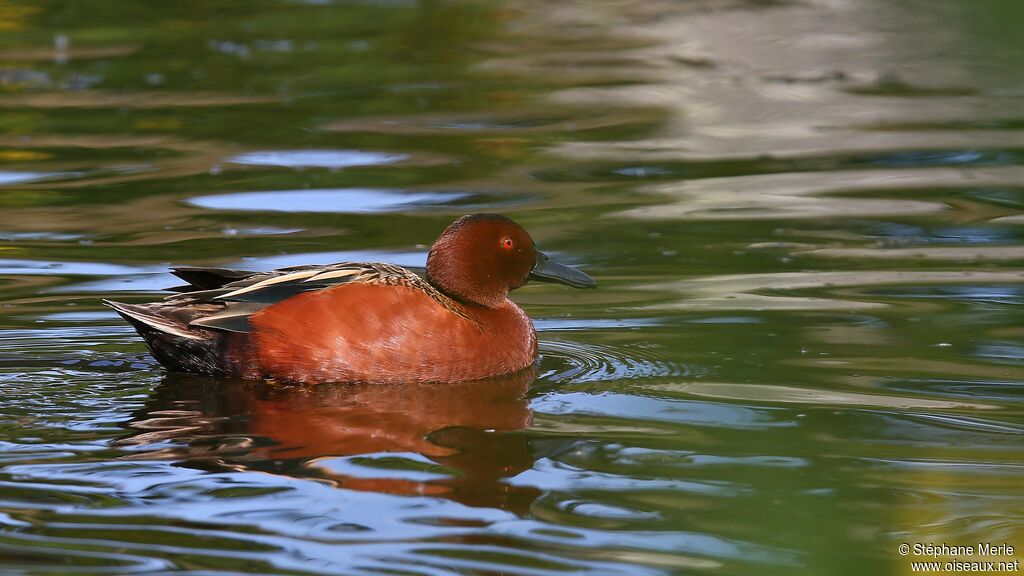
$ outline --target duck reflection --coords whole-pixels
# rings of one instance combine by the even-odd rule
[[[240,382],[169,373],[129,424],[132,433],[117,444],[136,453],[131,458],[173,458],[188,466],[214,470],[241,469],[326,479],[348,489],[393,493],[438,495],[469,505],[524,511],[540,492],[534,488],[511,486],[501,480],[531,468],[536,458],[527,435],[515,433],[531,425],[532,415],[526,394],[537,374],[533,368],[510,375],[466,383],[382,385],[372,384],[325,384],[301,387],[283,387],[261,382]]]

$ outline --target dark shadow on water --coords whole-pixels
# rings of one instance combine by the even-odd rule
[[[385,385],[367,384],[326,384],[315,386],[283,386],[259,382],[231,381],[169,373],[127,426],[132,433],[116,442],[117,447],[131,451],[130,459],[175,459],[182,466],[213,471],[250,470],[302,478],[323,479],[345,489],[405,495],[438,496],[468,505],[501,508],[522,514],[541,492],[533,487],[508,485],[504,480],[531,468],[536,460],[564,447],[544,446],[542,455],[527,434],[518,433],[531,425],[533,415],[526,395],[537,374],[533,368],[507,376],[463,383]]]

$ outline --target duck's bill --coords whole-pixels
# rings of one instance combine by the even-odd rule
[[[596,282],[588,275],[580,271],[555,261],[543,253],[538,251],[536,265],[530,273],[528,278],[540,281],[555,282],[568,285],[577,288],[596,288]]]

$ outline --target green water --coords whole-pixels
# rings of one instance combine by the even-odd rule
[[[900,543],[1009,544],[1019,550],[992,560],[1024,557],[1024,34],[1024,10],[1017,0],[718,0],[625,2],[227,1],[0,0],[0,574],[188,573],[193,574],[910,574],[916,555],[901,556]],[[139,337],[98,300],[147,301],[174,282],[165,269],[180,264],[262,268],[367,259],[422,266],[430,242],[455,217],[473,211],[503,212],[529,228],[541,248],[597,278],[596,292],[533,284],[514,294],[536,322],[543,356],[536,376],[475,385],[284,388],[167,374],[149,358]]]

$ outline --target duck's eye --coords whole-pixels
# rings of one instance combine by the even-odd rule
[[[504,249],[509,250],[510,250],[514,247],[514,243],[512,239],[508,237],[506,237],[501,240],[501,245]]]

